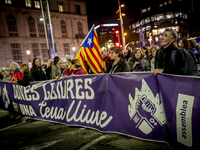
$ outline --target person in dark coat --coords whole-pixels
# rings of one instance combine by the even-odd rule
[[[27,64],[23,64],[22,66],[21,64],[21,71],[23,72],[23,76],[22,80],[17,80],[17,83],[23,86],[28,86],[30,82],[33,82],[33,78],[31,72],[29,70],[29,66]]]
[[[108,67],[104,69],[107,70],[104,72],[108,73],[113,74],[111,73],[126,72],[130,72],[130,70],[129,66],[125,60],[123,60],[123,56],[122,51],[119,47],[113,47],[110,49],[110,53],[109,54],[112,60],[108,65]]]
[[[155,77],[158,74],[162,73],[171,74],[182,75],[186,75],[186,61],[184,53],[180,50],[178,50],[176,46],[173,44],[177,37],[177,32],[172,29],[166,29],[163,33],[161,39],[161,45],[162,45],[161,49],[159,49],[156,54],[155,60],[156,62],[154,73]],[[176,55],[175,62],[176,60],[176,65],[174,66],[171,60],[171,55],[174,50],[177,50]],[[158,55],[159,53],[160,50],[160,55]]]
[[[46,80],[46,75],[43,71],[40,66],[40,60],[38,58],[34,58],[32,65],[33,67],[31,69],[31,73],[33,77],[33,80],[36,81],[41,81]]]

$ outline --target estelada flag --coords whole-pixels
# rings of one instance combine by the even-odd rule
[[[86,37],[83,41],[81,45],[81,47],[79,51],[83,52],[85,58],[87,62],[87,63],[92,71],[92,72],[98,74],[96,73],[100,73],[103,69],[103,59],[102,57],[100,48],[98,39],[96,31],[94,28],[94,24],[93,26],[90,30],[90,31]]]

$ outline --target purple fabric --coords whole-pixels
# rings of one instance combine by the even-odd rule
[[[136,62],[138,62],[140,63],[136,65],[136,69],[140,70],[143,69],[141,62],[141,59],[135,59]]]
[[[29,87],[23,87],[15,83],[0,82],[0,108],[7,110],[11,109],[10,105],[12,104],[17,112],[21,113],[27,117],[64,123],[70,125],[77,125],[89,127],[97,129],[103,132],[115,132],[124,134],[149,140],[164,141],[169,142],[173,149],[178,149],[199,148],[200,119],[200,78],[164,75],[158,75],[154,77],[153,73],[122,73],[118,74],[107,74],[74,76],[57,80],[44,81],[31,83]]]

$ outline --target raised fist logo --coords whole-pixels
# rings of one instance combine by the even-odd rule
[[[136,88],[135,93],[135,99],[132,98],[131,94],[129,94],[129,98],[130,104],[128,107],[129,114],[131,118],[137,124],[135,128],[139,128],[143,133],[148,134],[157,126],[160,124],[162,126],[165,122],[165,116],[164,109],[162,103],[157,103],[159,102],[159,98],[158,95],[155,97],[144,80],[141,82],[143,82],[142,87],[140,91]]]

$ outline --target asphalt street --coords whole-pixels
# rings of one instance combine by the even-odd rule
[[[112,133],[102,133],[98,131],[92,129],[80,127],[72,126],[68,126],[64,124],[60,124],[51,122],[29,119],[18,116],[14,116],[5,111],[0,109],[0,140],[1,150],[6,150],[10,149],[15,150],[169,150],[170,148],[167,143],[147,141],[136,138],[130,137],[123,135]]]

